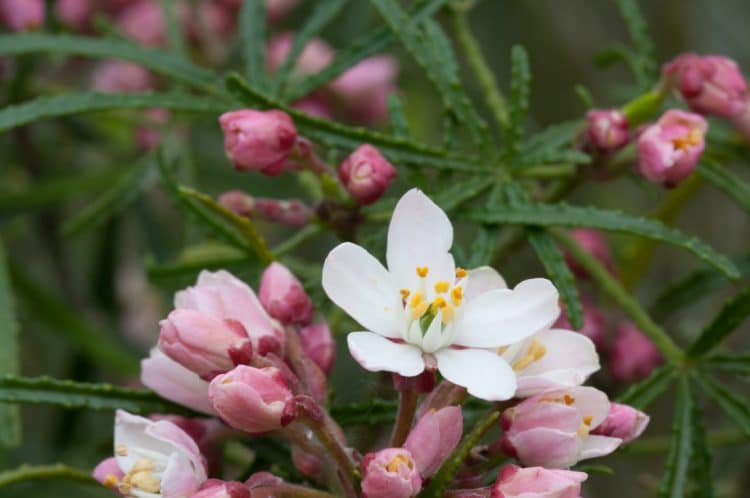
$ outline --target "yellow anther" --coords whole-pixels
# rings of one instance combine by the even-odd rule
[[[405,463],[409,469],[413,469],[415,463],[407,455],[403,454],[397,454],[385,467],[388,472],[397,473],[400,465]]]
[[[423,267],[416,267],[416,272],[418,276],[422,278],[426,277],[429,271],[429,268],[425,266]]]
[[[426,301],[422,301],[412,308],[411,317],[414,321],[415,320],[422,317],[427,311],[429,307],[429,305]]]
[[[702,137],[702,133],[697,129],[693,129],[687,133],[689,134],[679,137],[672,140],[673,145],[678,149],[682,150],[686,149],[691,146],[694,146],[699,144]]]
[[[102,484],[106,487],[110,489],[114,489],[117,485],[119,480],[118,479],[114,474],[107,474],[104,478],[102,482]]]
[[[403,288],[401,290],[400,288],[400,293],[403,300],[407,299],[409,297],[410,293],[411,292],[407,289]]]
[[[569,406],[573,404],[575,402],[575,398],[566,394],[566,395],[563,396],[563,400],[565,404]]]
[[[583,418],[583,422],[585,425],[590,427],[593,419],[593,417],[592,415],[588,415]]]
[[[462,287],[458,286],[459,287],[454,287],[451,292],[451,299],[454,306],[459,306],[461,303],[463,296],[463,294]]]
[[[410,307],[415,308],[419,306],[422,303],[423,299],[423,293],[420,291],[418,291],[413,294],[411,299],[410,302]]]
[[[434,300],[432,304],[433,309],[435,310],[446,307],[448,303],[447,302],[443,297],[439,296],[434,299]]]
[[[450,305],[449,304],[442,308],[442,323],[445,324],[449,323],[454,317],[455,316],[455,312],[454,308]]]
[[[115,449],[115,451],[116,455],[121,456],[127,456],[128,453],[127,446],[123,444],[118,444]]]
[[[455,271],[455,276],[458,278],[462,278],[466,277],[467,273],[468,272],[464,269],[460,267],[457,267]]]
[[[534,362],[542,358],[546,353],[546,347],[534,337],[525,354],[515,362],[513,363],[512,368],[517,371],[523,370],[524,369]]]
[[[443,293],[448,291],[450,284],[449,282],[445,281],[437,281],[439,282],[435,283],[434,288],[436,293]]]
[[[504,354],[509,348],[509,346],[502,346],[497,349],[497,354],[500,355]]]

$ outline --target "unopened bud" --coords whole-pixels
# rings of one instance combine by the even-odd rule
[[[0,21],[12,31],[27,31],[38,27],[44,22],[45,8],[45,4],[44,0],[0,0]]]
[[[356,149],[339,167],[339,178],[348,192],[359,202],[366,205],[377,201],[382,195],[396,176],[397,170],[380,153],[376,147],[366,144]]]
[[[600,152],[612,152],[622,147],[628,143],[630,139],[630,132],[627,117],[620,111],[616,109],[598,109],[587,112],[587,136],[590,143]]]
[[[630,322],[624,322],[617,327],[617,333],[610,351],[609,364],[610,372],[615,379],[627,382],[642,380],[649,376],[652,371],[661,364],[663,360],[659,351],[651,340],[647,337]]]
[[[611,403],[609,415],[601,425],[591,432],[593,434],[619,438],[627,443],[639,437],[646,428],[650,420],[648,415],[630,406],[617,403]]]
[[[261,279],[259,291],[259,298],[262,304],[271,316],[284,324],[309,324],[312,319],[314,311],[312,302],[299,281],[286,267],[279,263],[273,262],[264,272]]]

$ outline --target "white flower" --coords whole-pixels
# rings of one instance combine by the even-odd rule
[[[483,269],[468,272],[455,266],[450,250],[454,231],[445,213],[419,190],[413,189],[405,194],[395,208],[388,232],[387,269],[362,247],[346,242],[333,249],[324,262],[322,284],[330,299],[357,321],[366,331],[349,333],[348,343],[351,354],[366,369],[373,371],[391,371],[407,377],[419,375],[427,364],[434,365],[447,380],[467,388],[472,395],[489,400],[501,400],[511,398],[516,390],[516,375],[506,360],[488,349],[511,345],[549,327],[559,314],[558,293],[547,279],[532,279],[521,282],[514,289],[498,288],[487,290],[486,278],[494,278]]]
[[[123,478],[114,484],[119,492],[126,497],[143,498],[190,498],[207,478],[206,471],[199,448],[191,437],[173,423],[164,420],[153,421],[118,409],[115,420],[115,457],[120,470],[125,474]]]

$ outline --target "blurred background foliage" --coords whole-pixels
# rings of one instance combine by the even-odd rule
[[[197,252],[206,239],[204,231],[178,211],[158,183],[152,153],[143,153],[134,146],[131,130],[144,117],[138,112],[111,112],[80,115],[42,122],[0,134],[0,228],[13,278],[20,329],[20,373],[137,386],[137,360],[145,355],[158,336],[158,321],[170,310],[173,291],[194,281],[198,269],[173,271],[186,246]],[[470,12],[470,22],[496,76],[506,90],[510,75],[510,46],[521,43],[529,53],[533,78],[528,127],[535,131],[557,122],[580,118],[586,110],[575,90],[576,85],[586,86],[598,106],[617,105],[636,95],[630,74],[622,64],[601,67],[596,56],[608,47],[629,42],[627,31],[612,1],[596,0],[484,0]],[[662,0],[640,2],[661,63],[684,51],[725,54],[750,70],[750,49],[745,36],[750,4],[743,0]],[[175,113],[164,129],[168,148],[178,160],[181,181],[213,196],[235,187],[263,197],[285,198],[306,196],[306,190],[292,174],[276,178],[234,172],[224,154],[216,115]],[[80,469],[89,469],[111,451],[112,413],[28,405],[22,407],[23,441],[16,449],[0,449],[0,467],[63,462]],[[674,401],[666,395],[648,409],[653,419],[643,442],[606,459],[615,475],[590,474],[586,498],[653,496],[662,472]],[[750,239],[750,219],[737,205],[711,187],[703,186],[677,219],[676,226],[709,242],[723,254],[738,255]],[[28,76],[0,80],[2,106],[41,94],[52,95],[87,87],[93,63],[88,59],[37,55],[18,58],[18,71]],[[391,46],[401,65],[398,84],[413,134],[427,143],[439,143],[443,125],[440,101],[421,70],[399,46]],[[750,445],[725,428],[732,426],[715,407],[706,408],[709,428],[719,430],[713,466],[719,497],[741,497],[750,486]],[[635,214],[648,214],[666,194],[630,174],[608,183],[590,182],[574,194],[575,202],[619,209]],[[123,212],[80,234],[64,234],[66,223],[125,175],[135,175],[149,186]],[[662,289],[702,265],[688,253],[662,245],[635,291],[642,303],[651,303]],[[732,292],[729,287],[670,315],[663,324],[679,344],[692,340]],[[365,399],[377,389],[375,376],[363,373],[340,347],[331,387],[338,402]],[[352,38],[382,22],[365,0],[351,0],[342,16],[322,34],[335,48],[346,46]],[[106,490],[57,481],[27,483],[0,489],[0,496],[107,497]],[[313,293],[321,260],[337,240],[319,236],[293,252]],[[545,273],[530,250],[526,248],[498,268],[510,282]],[[261,222],[258,227],[273,247],[295,231]],[[314,1],[307,0],[294,14],[272,30],[292,29],[304,20]],[[229,268],[255,286],[261,268],[244,261]],[[329,316],[338,337],[343,338],[353,325],[334,309]],[[730,340],[730,350],[748,350],[748,324]],[[96,359],[100,341],[122,346],[120,355]],[[633,237],[609,236],[615,255],[624,252]],[[729,165],[738,176],[750,180],[748,157]],[[228,60],[219,67],[221,71],[240,67],[236,40]],[[593,382],[616,393],[623,390],[602,373]],[[395,198],[410,185],[406,174],[387,193]],[[479,89],[466,77],[468,90],[479,99]],[[750,391],[746,382],[732,385],[746,396]],[[165,79],[159,87],[172,88]]]

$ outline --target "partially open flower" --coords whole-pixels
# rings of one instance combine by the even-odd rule
[[[501,469],[496,483],[492,487],[491,498],[580,498],[581,490],[581,483],[587,479],[587,474],[582,472],[546,469],[541,467],[522,468],[515,465],[506,465]]]
[[[266,268],[261,279],[259,291],[259,298],[264,307],[273,318],[286,325],[293,324],[308,325],[312,319],[314,311],[312,302],[299,281],[286,267],[279,263],[275,262]]]
[[[617,403],[611,403],[610,413],[602,424],[592,431],[593,434],[603,435],[622,439],[624,443],[631,441],[639,437],[646,428],[650,420],[648,415],[630,406]]]
[[[382,195],[396,176],[397,170],[380,153],[378,149],[368,144],[359,147],[339,166],[339,178],[348,192],[359,202],[366,205],[377,201]]]
[[[362,463],[363,474],[362,487],[362,498],[410,498],[416,496],[421,489],[422,481],[414,459],[408,450],[401,448],[388,448],[366,455]]]

